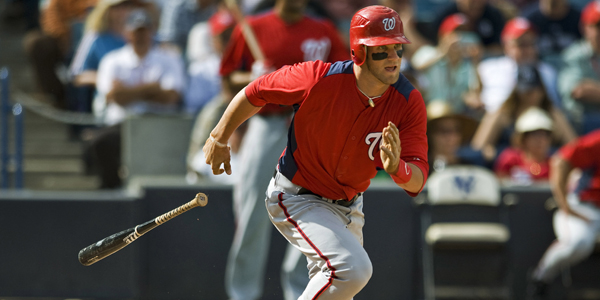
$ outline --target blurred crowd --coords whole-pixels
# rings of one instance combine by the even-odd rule
[[[399,11],[409,43],[405,45],[401,71],[423,95],[428,109],[428,128],[430,173],[454,164],[470,164],[489,167],[507,184],[528,185],[547,181],[549,177],[549,160],[555,149],[600,126],[600,2],[580,0],[457,0],[435,1],[385,0],[309,0],[305,11],[306,17],[324,20],[335,29],[345,53],[332,59],[349,59],[349,22],[355,11],[367,5],[382,4]],[[24,40],[24,49],[31,61],[38,87],[52,105],[65,110],[93,113],[104,122],[105,126],[84,131],[82,138],[89,142],[88,155],[102,176],[104,188],[119,187],[120,124],[130,114],[190,114],[197,117],[187,160],[191,175],[210,177],[210,170],[203,163],[201,147],[231,98],[252,79],[274,70],[277,64],[266,59],[242,60],[235,65],[221,61],[221,57],[249,50],[247,45],[238,46],[229,39],[242,31],[236,27],[235,12],[223,0],[21,0],[28,8],[37,7],[39,11],[29,12],[29,32]],[[265,14],[277,4],[292,9],[295,1],[255,0],[238,0],[238,7],[241,13],[251,18]],[[245,133],[243,126],[230,141],[234,159]],[[305,54],[304,60],[320,59],[318,42],[309,46],[314,55]]]

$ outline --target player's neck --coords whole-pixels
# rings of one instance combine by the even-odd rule
[[[382,82],[369,72],[364,70],[359,66],[358,67],[355,63],[354,68],[354,72],[356,79],[356,83],[358,88],[363,94],[369,98],[373,98],[381,96],[389,87],[389,85]]]

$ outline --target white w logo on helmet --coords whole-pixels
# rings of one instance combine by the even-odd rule
[[[384,29],[387,31],[389,31],[395,28],[396,22],[395,18],[385,18],[384,20],[383,18]]]

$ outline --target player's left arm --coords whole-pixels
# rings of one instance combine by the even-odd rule
[[[414,89],[410,94],[406,109],[406,113],[395,122],[389,122],[382,132],[382,138],[380,144],[380,154],[384,170],[391,176],[395,183],[406,191],[410,196],[416,196],[422,189],[426,181],[428,172],[427,153],[428,146],[426,133],[427,129],[427,116],[424,102],[419,91]]]
[[[402,150],[399,130],[392,122],[388,122],[388,126],[385,127],[382,132],[382,139],[380,143],[380,153],[382,162],[384,169],[388,174],[392,175],[397,185],[406,190],[412,193],[418,193],[421,189],[424,183],[424,176],[422,171],[419,167],[412,163],[408,163],[401,159],[401,154]]]

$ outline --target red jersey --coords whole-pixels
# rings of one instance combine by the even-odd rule
[[[426,126],[426,109],[420,92],[414,88],[404,76],[400,75],[399,80],[388,88],[381,97],[374,99],[375,107],[368,105],[368,98],[358,90],[352,61],[338,62],[332,64],[316,61],[287,66],[259,78],[246,87],[245,92],[250,102],[257,107],[270,103],[294,106],[295,114],[289,130],[287,146],[279,160],[279,171],[294,183],[324,197],[332,199],[349,199],[368,188],[370,181],[383,166],[380,156],[379,145],[383,129],[390,120],[399,128],[402,149],[401,159],[414,164],[420,168],[426,180],[428,172]],[[411,196],[417,195],[409,192]]]
[[[582,169],[583,173],[576,190],[579,195],[580,200],[593,202],[597,205],[600,205],[600,156],[597,154],[600,153],[600,130],[596,130],[581,137],[577,140],[566,145],[559,149],[559,155],[570,163],[572,167]]]
[[[522,150],[513,148],[508,148],[500,153],[496,162],[494,170],[499,177],[510,176],[517,176],[516,173],[521,172],[528,175],[533,181],[542,180],[549,180],[549,156],[544,162],[538,162],[532,161],[526,158]]]
[[[271,11],[264,14],[247,18],[269,65],[277,69],[285,65],[291,65],[298,62],[319,60],[332,62],[350,59],[349,51],[342,41],[336,28],[331,22],[304,16],[299,22],[291,24],[286,23]],[[243,36],[240,27],[236,26],[222,58],[220,72],[222,76],[226,76],[237,70],[250,71],[254,60]],[[289,109],[274,105],[267,105],[260,113],[265,114],[284,111]]]

